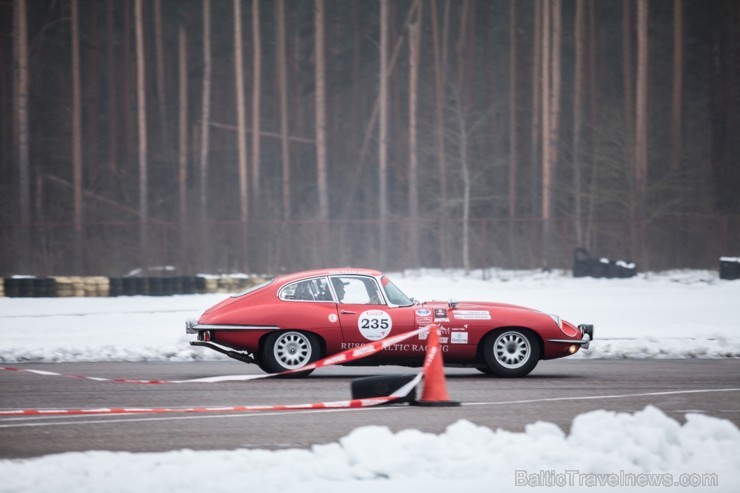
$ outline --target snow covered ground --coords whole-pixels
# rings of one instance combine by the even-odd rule
[[[418,492],[430,493],[456,491],[477,492],[558,491],[688,491],[737,492],[740,485],[740,431],[728,421],[697,414],[689,415],[683,426],[652,406],[635,413],[591,412],[575,417],[569,436],[552,423],[538,422],[527,426],[524,434],[493,430],[462,420],[452,424],[439,436],[410,429],[394,433],[385,427],[369,426],[356,429],[337,443],[315,445],[309,450],[176,451],[165,453],[130,453],[97,451],[61,454],[26,460],[0,461],[0,492],[113,492],[272,492],[279,491],[374,492]]]
[[[590,349],[579,353],[577,357],[602,358],[673,358],[694,357],[703,358],[740,357],[740,282],[719,280],[716,273],[705,271],[678,271],[656,274],[644,274],[632,279],[575,279],[563,272],[510,271],[492,270],[464,276],[461,272],[434,270],[391,274],[391,278],[410,296],[420,300],[449,299],[510,302],[556,314],[574,323],[591,323],[595,325],[595,340]],[[189,346],[184,331],[184,321],[201,313],[227,295],[221,294],[163,297],[77,298],[50,298],[42,299],[0,298],[0,333],[3,337],[0,353],[0,362],[134,361],[220,359],[219,353]]]
[[[463,489],[470,492],[513,491],[740,491],[740,430],[728,421],[698,414],[688,415],[683,425],[651,406],[637,413],[590,412],[576,417],[569,435],[553,424],[540,422],[529,425],[523,434],[489,429],[459,420],[438,436],[408,429],[395,434],[383,427],[360,427],[336,443],[315,445],[308,450],[179,451],[143,454],[97,451],[61,454],[26,460],[0,461],[0,492],[84,492],[323,491],[334,492],[420,491],[429,493]],[[579,357],[621,358],[626,357],[740,357],[740,282],[720,281],[715,273],[693,270],[644,275],[628,280],[572,279],[569,274],[494,270],[464,276],[461,272],[417,271],[394,274],[392,278],[409,295],[419,299],[495,300],[520,304],[555,313],[575,323],[594,323],[597,336],[591,349]],[[184,332],[184,319],[197,316],[225,295],[194,295],[163,298],[132,297],[128,298],[0,299],[0,362],[124,361],[219,359],[217,353],[188,347]]]

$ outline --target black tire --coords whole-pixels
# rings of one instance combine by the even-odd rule
[[[260,368],[267,373],[278,373],[299,368],[319,359],[321,355],[321,346],[316,336],[312,334],[295,331],[276,331],[267,336],[261,352]],[[287,378],[301,378],[309,375],[313,370],[302,371],[283,376]]]
[[[484,357],[489,371],[483,371],[496,376],[516,378],[528,375],[537,366],[541,353],[541,344],[539,338],[529,331],[518,329],[508,329],[495,332],[487,336],[484,342]]]

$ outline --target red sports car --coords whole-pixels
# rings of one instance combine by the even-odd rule
[[[541,359],[555,359],[573,354],[582,348],[587,349],[593,337],[593,325],[574,325],[556,316],[516,305],[487,302],[418,302],[408,297],[381,272],[364,269],[322,269],[281,276],[234,295],[204,312],[198,320],[187,320],[185,331],[198,337],[191,345],[208,347],[238,360],[259,365],[265,372],[274,373],[297,369],[321,358],[394,335],[410,332],[435,323],[440,329],[440,344],[446,366],[474,367],[484,373],[504,377],[521,377],[530,373]],[[388,365],[421,366],[425,355],[427,333],[420,330],[418,335],[391,346],[372,356],[348,364],[367,366]],[[308,371],[291,374],[304,377]]]

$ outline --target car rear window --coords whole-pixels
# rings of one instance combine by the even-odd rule
[[[257,291],[262,289],[268,286],[273,283],[274,279],[270,279],[266,281],[253,286],[246,289],[238,293],[233,294],[231,297],[234,298],[240,297]]]

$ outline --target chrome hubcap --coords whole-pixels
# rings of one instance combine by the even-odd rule
[[[531,353],[531,349],[529,341],[521,333],[515,332],[505,332],[497,337],[493,348],[495,360],[505,368],[514,369],[521,367],[529,360]]]
[[[276,360],[286,369],[293,369],[302,367],[310,361],[312,351],[310,342],[305,335],[297,332],[289,332],[280,336],[275,343],[274,348],[274,355]]]

